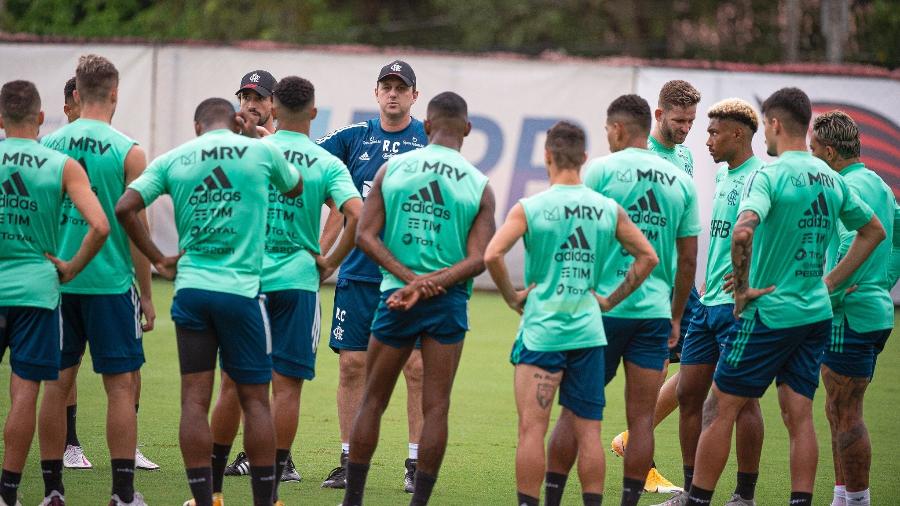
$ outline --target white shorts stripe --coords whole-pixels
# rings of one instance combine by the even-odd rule
[[[321,316],[320,293],[316,291],[315,311],[311,334],[312,350],[314,354],[318,351],[317,350],[321,336]]]
[[[131,297],[134,310],[135,326],[135,339],[142,339],[141,316],[140,298],[134,286],[130,288]]]
[[[266,344],[266,353],[271,355],[272,351],[272,339],[270,326],[269,319],[265,305],[265,303],[262,295],[258,297],[258,301],[260,309],[264,327]]]

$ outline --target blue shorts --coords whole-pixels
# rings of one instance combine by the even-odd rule
[[[267,312],[265,306],[265,296],[249,297],[200,289],[182,288],[176,292],[171,309],[172,319],[176,326],[176,332],[180,328],[214,338],[219,352],[222,369],[238,384],[263,384],[271,381],[272,362],[271,358],[272,344]],[[185,365],[194,361],[192,342],[179,342],[179,361],[185,374]],[[210,364],[207,356],[202,357],[204,367],[192,367],[192,371],[211,370],[215,368],[215,353]]]
[[[825,347],[830,335],[831,319],[799,326],[780,329],[770,329],[760,319],[757,312],[752,319],[741,318],[740,328],[734,339],[726,341],[719,359],[714,376],[715,385],[725,393],[742,397],[761,398],[774,379],[777,385],[786,384],[799,394],[812,399],[818,386],[819,371]]]
[[[740,327],[740,321],[734,317],[733,312],[734,304],[725,304],[710,306],[706,306],[701,303],[697,306],[686,337],[681,355],[681,365],[715,365],[718,361],[724,342],[733,340]]]
[[[21,378],[32,381],[52,381],[58,379],[61,347],[61,322],[59,309],[50,309],[15,306],[0,306],[0,362],[7,348],[11,349],[10,362],[12,371]]]
[[[380,283],[343,279],[338,279],[335,287],[334,308],[329,344],[330,348],[337,354],[340,350],[355,351],[366,351],[376,310],[381,297]],[[421,349],[421,340],[417,340],[415,344],[416,349]]]
[[[883,350],[892,329],[887,329],[861,333],[852,330],[845,316],[839,321],[833,321],[831,337],[825,352],[823,363],[838,374],[850,377],[865,377],[871,380],[874,374],[877,357]]]
[[[691,323],[697,310],[701,304],[699,293],[693,285],[690,292],[680,323],[680,335],[679,340],[675,347],[669,350],[669,361],[672,363],[679,363],[681,360],[683,347],[686,336]]]
[[[421,337],[429,337],[443,344],[454,344],[463,340],[468,329],[468,293],[465,285],[458,285],[447,290],[447,293],[425,300],[421,300],[408,311],[395,311],[387,308],[386,301],[395,289],[388,290],[381,294],[381,299],[377,308],[371,331],[373,337],[386,344],[398,348],[413,347]]]
[[[315,375],[315,362],[320,333],[321,317],[318,292],[297,289],[265,292],[267,311],[269,315],[272,338],[272,361],[274,371],[284,376],[311,381]]]
[[[101,374],[118,374],[139,370],[145,361],[142,337],[140,305],[140,298],[135,288],[131,287],[127,292],[120,294],[62,294],[60,307],[63,321],[63,341],[61,369],[67,369],[80,363],[87,346],[89,343],[94,372]]]
[[[620,359],[633,363],[640,367],[662,371],[669,356],[668,339],[672,329],[671,321],[665,318],[651,319],[638,319],[603,316],[603,324],[608,343],[605,355],[605,383],[607,384],[615,377],[619,364]]]
[[[526,364],[538,367],[550,373],[555,373],[562,370],[563,374],[559,389],[559,404],[573,412],[577,417],[593,420],[602,420],[605,403],[604,383],[600,380],[604,379],[605,346],[600,346],[562,351],[544,352],[528,350],[520,336],[514,343],[509,361],[515,365]]]

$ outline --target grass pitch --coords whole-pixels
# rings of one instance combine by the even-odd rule
[[[515,498],[514,461],[517,425],[513,394],[512,369],[508,357],[519,319],[495,293],[475,293],[470,304],[471,326],[454,389],[450,420],[450,440],[432,503],[438,505],[514,504]],[[173,324],[168,316],[173,286],[165,281],[154,282],[154,299],[158,315],[156,329],[143,338],[147,362],[142,370],[143,386],[139,417],[139,441],[143,452],[163,468],[156,472],[137,471],[136,487],[152,505],[179,505],[190,496],[178,447],[179,377]],[[294,460],[304,481],[281,485],[281,498],[289,505],[335,505],[342,499],[342,491],[320,489],[320,482],[338,462],[340,444],[336,409],[337,357],[327,346],[334,291],[329,287],[322,291],[323,325],[315,380],[304,385],[299,433],[293,447]],[[900,344],[895,331],[878,363],[877,377],[868,390],[866,419],[873,443],[871,486],[874,504],[892,504],[900,495],[900,425],[895,410],[900,400]],[[100,378],[92,372],[88,356],[79,378],[78,435],[94,470],[64,472],[67,502],[76,506],[106,504],[110,493],[110,467],[105,440],[105,399]],[[408,504],[409,496],[402,491],[403,463],[407,450],[405,391],[401,381],[383,420],[381,438],[369,476],[366,500],[371,505]],[[774,387],[761,399],[767,428],[756,498],[759,505],[787,504],[790,492],[787,433],[780,418]],[[830,504],[833,482],[829,432],[824,413],[824,391],[821,387],[814,406],[820,449],[814,504]],[[676,412],[656,429],[656,460],[662,473],[678,485],[682,481]],[[625,427],[622,374],[607,387],[603,440],[608,441]],[[38,504],[44,494],[35,437],[20,491],[24,503]],[[608,452],[605,504],[618,504],[622,473],[622,461]],[[224,494],[229,505],[250,504],[249,478],[226,477]],[[723,504],[733,491],[736,471],[733,454],[718,486],[714,503]],[[580,505],[580,488],[573,472],[563,502]],[[0,389],[8,392],[9,360],[0,365]],[[649,493],[642,498],[641,505],[661,503],[667,496]],[[0,418],[9,411],[9,398],[0,396]],[[232,453],[232,459],[241,446],[239,438]]]

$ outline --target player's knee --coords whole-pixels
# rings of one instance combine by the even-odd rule
[[[407,382],[412,382],[421,384],[423,376],[423,363],[421,353],[414,350],[404,366],[403,372]]]
[[[699,389],[693,388],[686,388],[680,383],[677,390],[677,395],[680,411],[694,413],[698,414],[702,412],[705,396],[705,392]]]
[[[340,379],[342,383],[357,381],[363,378],[365,374],[366,361],[364,352],[341,352],[339,359]]]

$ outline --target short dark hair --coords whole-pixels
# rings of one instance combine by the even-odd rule
[[[660,91],[658,104],[660,108],[669,109],[674,106],[687,107],[698,104],[701,98],[700,92],[692,85],[688,82],[683,80],[672,80],[665,83]]]
[[[234,118],[235,112],[234,105],[228,100],[221,98],[208,98],[201,102],[195,110],[194,121],[202,125],[207,126],[217,122],[229,122]]]
[[[764,115],[768,118],[774,115],[786,124],[786,128],[794,135],[806,134],[812,115],[812,108],[808,95],[800,89],[795,87],[786,87],[775,92],[764,101],[761,108]]]
[[[5,83],[0,90],[0,114],[4,121],[14,124],[26,123],[30,121],[36,121],[41,109],[41,101],[39,93],[36,87],[32,82],[23,80],[16,80]]]
[[[856,158],[860,156],[860,143],[859,130],[855,121],[847,114],[839,110],[833,110],[820,115],[815,120],[813,124],[813,132],[818,141],[827,146],[832,146],[843,159]]]
[[[314,101],[315,91],[313,84],[306,79],[296,76],[288,76],[281,79],[275,86],[273,91],[273,95],[280,105],[292,112],[300,112],[308,106]]]
[[[607,115],[608,121],[615,117],[622,118],[637,127],[642,131],[650,132],[652,122],[650,108],[648,102],[643,98],[635,94],[627,94],[618,97],[607,107]]]
[[[553,160],[557,167],[564,168],[580,168],[584,160],[584,155],[586,147],[586,136],[584,130],[578,126],[572,123],[564,121],[559,121],[548,130],[545,142],[545,147],[551,154]]]
[[[106,99],[114,88],[118,86],[119,75],[115,66],[107,58],[94,54],[80,56],[76,72],[76,86],[80,97],[87,101],[101,101]]]
[[[76,88],[76,77],[72,76],[65,84],[64,89],[64,100],[67,102],[74,100],[74,92]]]
[[[427,116],[431,121],[438,118],[455,119],[460,119],[467,121],[468,114],[466,101],[459,95],[453,92],[447,91],[439,94],[432,98],[427,107]]]

